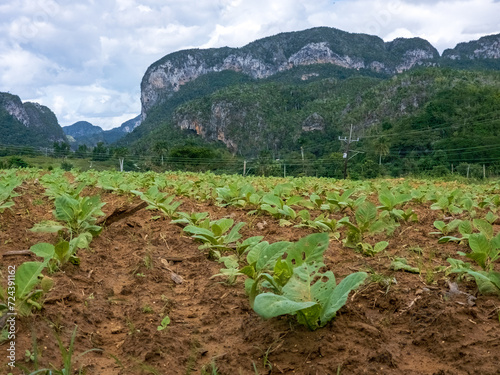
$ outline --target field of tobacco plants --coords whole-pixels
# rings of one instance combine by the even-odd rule
[[[383,374],[500,374],[500,183],[467,184],[413,180],[342,181],[318,178],[288,179],[171,172],[167,173],[70,172],[28,169],[0,171],[0,374],[10,374]]]

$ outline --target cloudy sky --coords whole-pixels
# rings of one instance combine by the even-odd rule
[[[187,48],[239,47],[259,38],[283,32],[301,30],[318,26],[328,26],[351,32],[374,34],[388,41],[398,37],[421,37],[430,41],[440,52],[461,42],[473,40],[485,35],[500,33],[500,0],[336,0],[63,0],[0,0],[0,91],[19,95],[23,101],[35,101],[47,106],[55,112],[62,127],[83,119],[107,129],[117,126],[140,113],[140,81],[148,66],[168,53]]]

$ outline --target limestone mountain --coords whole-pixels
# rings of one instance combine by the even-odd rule
[[[100,127],[92,124],[86,121],[80,121],[68,126],[63,126],[62,128],[65,134],[70,136],[76,139],[83,137],[89,136],[102,133],[104,130]]]
[[[141,86],[142,120],[146,119],[149,110],[158,104],[168,99],[186,83],[208,73],[230,70],[243,73],[255,79],[266,78],[278,73],[300,66],[316,64],[331,64],[350,69],[364,69],[391,74],[401,72],[420,65],[431,65],[439,56],[438,51],[428,42],[419,38],[403,39],[402,37],[386,44],[380,37],[363,34],[355,34],[328,27],[320,27],[303,31],[283,33],[255,41],[241,48],[194,49],[176,52],[168,55],[151,65],[147,70],[142,80]]]
[[[116,142],[127,134],[133,131],[140,123],[140,115],[134,118],[125,122],[119,127],[113,128],[109,130],[105,130],[86,121],[80,121],[71,125],[63,127],[63,131],[68,137],[73,148],[77,148],[78,145],[86,145],[92,147],[96,146],[100,142],[107,144],[111,144]]]
[[[453,49],[446,49],[443,53],[442,57],[446,59],[457,60],[477,60],[496,59],[500,59],[500,34],[481,37],[480,40],[460,43]]]
[[[155,149],[168,149],[187,142],[219,145],[235,154],[255,156],[264,151],[270,151],[275,155],[297,149],[302,145],[317,142],[317,156],[339,150],[340,144],[336,141],[350,122],[365,133],[371,128],[378,129],[382,123],[394,123],[418,114],[444,90],[450,89],[465,77],[454,68],[473,70],[500,70],[499,35],[486,37],[474,42],[459,44],[454,50],[446,50],[442,57],[429,42],[419,38],[399,38],[387,43],[376,36],[349,33],[331,28],[321,27],[308,30],[280,34],[258,40],[240,48],[193,49],[172,53],[152,64],[147,70],[141,82],[142,124],[118,143],[131,146],[135,152],[150,152]],[[470,79],[480,87],[487,86],[496,91],[496,76],[471,73]],[[450,75],[443,70],[452,67]]]
[[[0,144],[5,145],[50,147],[56,142],[67,141],[66,137],[54,113],[48,107],[35,103],[27,102],[23,104],[19,96],[4,92],[0,92]]]

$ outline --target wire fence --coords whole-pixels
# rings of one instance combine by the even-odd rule
[[[61,167],[65,169],[77,168],[81,170],[95,169],[106,170],[120,169],[120,159],[123,159],[124,171],[145,171],[152,170],[160,172],[170,170],[197,171],[211,171],[221,174],[259,175],[270,176],[308,176],[342,178],[345,160],[340,153],[335,157],[325,158],[287,158],[283,159],[261,158],[250,158],[246,159],[239,157],[212,158],[174,157],[152,153],[136,155],[134,154],[117,156],[109,152],[94,152],[80,153],[67,150],[63,152],[55,148],[0,145],[0,167],[6,168],[29,165],[47,168]],[[496,178],[500,176],[500,158],[495,157],[469,158],[463,156],[478,150],[488,151],[500,149],[500,145],[485,145],[466,148],[458,148],[451,150],[445,163],[440,163],[423,155],[408,156],[394,160],[394,155],[389,154],[380,159],[381,163],[369,158],[350,160],[348,169],[350,178],[374,178],[382,176],[401,177],[407,176],[460,177],[481,179],[486,178]],[[452,152],[460,152],[461,158],[455,159]]]

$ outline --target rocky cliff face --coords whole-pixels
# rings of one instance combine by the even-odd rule
[[[30,126],[30,120],[25,108],[21,100],[18,96],[5,93],[0,93],[0,106],[10,115],[25,126],[28,127]]]
[[[493,59],[500,59],[500,34],[482,37],[478,40],[465,43],[460,43],[453,49],[448,49],[443,52],[443,59],[460,60],[470,60]]]
[[[59,142],[67,140],[62,129],[58,123],[56,116],[48,107],[35,103],[26,102],[24,104],[18,96],[8,93],[0,93],[0,112],[4,112],[0,119],[0,143],[7,144],[39,145],[48,146],[55,142]]]
[[[265,78],[293,67],[316,64],[332,64],[351,69],[364,69],[393,74],[407,70],[417,65],[431,65],[439,55],[436,49],[426,41],[418,38],[408,39],[401,39],[388,43],[377,37],[363,34],[353,34],[330,28],[316,28],[299,32],[285,33],[253,42],[241,48],[228,48],[180,51],[166,56],[149,67],[141,83],[142,121],[146,119],[149,110],[157,104],[166,100],[184,84],[195,79],[204,74],[226,70],[241,72],[257,79]]]
[[[301,114],[301,118],[293,118],[290,111],[301,110],[300,96],[285,95],[280,102],[271,100],[278,94],[274,92],[261,93],[260,103],[252,93],[246,93],[247,102],[239,102],[236,98],[240,89],[253,80],[270,78],[255,85],[267,82],[283,82],[292,86],[303,81],[319,82],[328,79],[339,79],[339,84],[347,77],[357,75],[372,79],[387,78],[417,67],[441,66],[466,70],[485,69],[500,70],[500,35],[492,35],[473,42],[459,44],[456,48],[445,51],[442,57],[430,43],[420,38],[399,38],[387,43],[378,37],[364,34],[353,34],[330,28],[323,27],[298,32],[284,33],[258,40],[240,48],[195,49],[175,52],[164,57],[150,66],[146,72],[141,83],[142,120],[141,132],[134,132],[126,139],[131,144],[141,137],[148,140],[142,143],[153,144],[157,140],[147,136],[157,127],[161,127],[164,121],[177,129],[190,130],[207,140],[223,142],[233,153],[250,154],[257,149],[277,150],[285,142],[290,143],[307,133],[312,136],[326,132],[334,121],[327,112],[319,111],[315,108]],[[421,102],[419,95],[388,102],[392,114],[395,110],[402,116],[420,108]],[[360,80],[354,80],[344,92],[357,95],[338,113],[342,116],[347,116],[353,106],[363,106],[361,97],[365,83],[370,84],[366,79],[360,87]],[[367,127],[383,118],[383,112],[380,116],[369,115],[361,122]],[[240,87],[232,93],[209,97],[212,93],[221,93],[225,87]],[[403,83],[398,91],[404,92],[413,90],[414,82],[409,82],[407,87]],[[334,100],[334,93],[317,101]],[[168,131],[153,133],[168,138]],[[268,113],[280,113],[274,119]],[[183,103],[194,103],[188,107]]]

